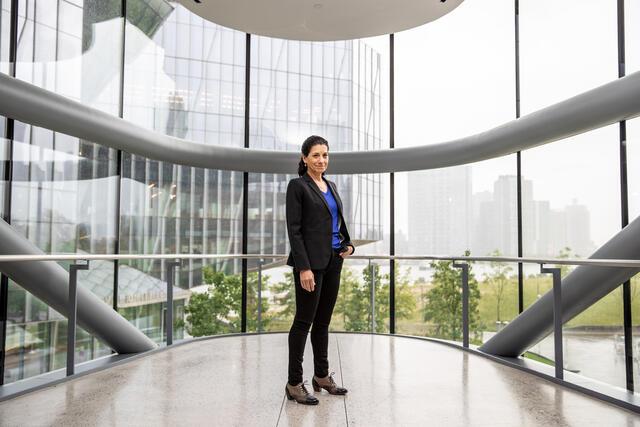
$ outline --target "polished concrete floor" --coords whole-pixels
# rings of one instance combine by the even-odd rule
[[[350,390],[347,397],[333,396],[321,391],[319,406],[305,406],[286,400],[283,393],[286,380],[287,334],[271,334],[258,336],[226,337],[189,343],[17,398],[0,403],[0,426],[54,425],[126,425],[147,426],[164,425],[277,426],[483,426],[640,426],[640,418],[634,414],[559,386],[523,372],[441,344],[399,337],[340,334],[331,334],[329,354],[336,380]],[[305,360],[305,377],[312,376],[312,354],[309,340]]]

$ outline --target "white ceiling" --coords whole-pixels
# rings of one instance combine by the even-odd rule
[[[200,4],[193,0],[179,0],[177,1],[193,12],[214,23],[248,33],[272,37],[297,40],[322,41],[354,39],[394,33],[428,23],[448,13],[461,4],[462,0],[363,0],[200,0]]]

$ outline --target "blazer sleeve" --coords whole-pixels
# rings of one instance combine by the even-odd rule
[[[351,255],[353,255],[354,252],[355,254],[355,247],[353,243],[351,241],[349,233],[347,229],[347,227],[343,216],[342,219],[340,229],[340,233],[344,238],[344,245],[346,246],[350,246],[352,247],[352,251]]]
[[[307,252],[304,243],[302,232],[302,199],[303,195],[299,183],[294,179],[289,182],[286,194],[286,217],[287,229],[290,243],[291,251],[295,266],[299,270],[307,270],[311,268]]]

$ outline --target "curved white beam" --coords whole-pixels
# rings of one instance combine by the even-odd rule
[[[440,168],[480,161],[506,155],[568,137],[640,115],[640,71],[632,74],[482,133],[443,143],[404,148],[356,152],[333,152],[329,174],[343,174],[394,172]],[[152,159],[195,167],[263,173],[296,173],[299,153],[201,144],[160,134],[30,84],[0,73],[0,114],[18,120]]]
[[[462,0],[334,0],[271,0],[267,1],[245,0],[223,0],[209,1],[179,0],[177,1],[192,12],[212,22],[247,33],[293,40],[322,41],[349,40],[395,33],[422,25],[440,18],[460,5]]]
[[[137,353],[151,350],[157,347],[155,343],[117,312],[91,292],[80,285],[77,289],[77,319],[80,326],[97,337],[112,349],[121,354]],[[20,262],[0,262],[0,271],[5,274],[23,288],[63,315],[68,316],[69,275],[67,271],[55,261],[33,261],[28,263]],[[44,254],[38,247],[19,234],[6,222],[0,219],[0,255],[23,255],[27,254],[40,255]]]

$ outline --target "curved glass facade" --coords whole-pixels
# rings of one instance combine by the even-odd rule
[[[0,71],[160,133],[205,144],[292,151],[311,133],[327,137],[332,153],[434,144],[478,133],[618,78],[618,14],[614,3],[497,0],[484,5],[468,2],[431,24],[389,36],[337,42],[313,43],[251,36],[203,20],[176,3],[163,0],[19,0],[17,10],[11,10],[11,0],[0,0]],[[284,199],[287,183],[295,174],[258,174],[187,167],[120,152],[86,141],[0,117],[0,210],[16,231],[46,253],[159,254],[262,254],[264,261],[225,260],[191,259],[177,270],[174,293],[176,339],[241,331],[242,275],[247,273],[247,331],[287,331],[293,316],[290,269],[266,256],[288,252]],[[360,254],[389,254],[392,239],[396,254],[485,255],[587,257],[620,230],[624,211],[620,153],[622,133],[616,124],[510,156],[456,167],[393,174],[372,174],[327,176],[338,183],[352,237]],[[66,352],[66,318],[5,277],[0,310],[6,330],[2,348],[2,382],[9,383],[64,367]],[[80,282],[159,344],[165,341],[167,263],[161,261],[91,262],[90,271],[80,273]],[[395,273],[395,332],[460,341],[458,288],[447,288],[452,266],[446,263],[397,262]],[[623,297],[619,288],[565,326],[565,368],[625,388]],[[550,279],[531,266],[519,272],[516,264],[477,263],[472,266],[472,343],[482,344],[518,314],[520,301],[525,309],[550,288]],[[390,263],[348,260],[332,328],[336,330],[390,332]],[[640,191],[637,185],[639,120],[626,122],[629,221],[640,214]],[[640,9],[635,1],[625,1],[626,74],[639,70]],[[111,352],[88,332],[80,331],[76,350],[79,363]],[[552,341],[546,340],[529,351],[534,357],[553,359]],[[9,62],[12,16],[17,17],[16,69]],[[639,318],[636,278],[631,283],[632,320]],[[198,324],[199,310],[207,310],[210,321]],[[437,300],[450,290],[451,300]],[[583,18],[573,19],[578,7]],[[634,362],[639,353],[634,339]]]

